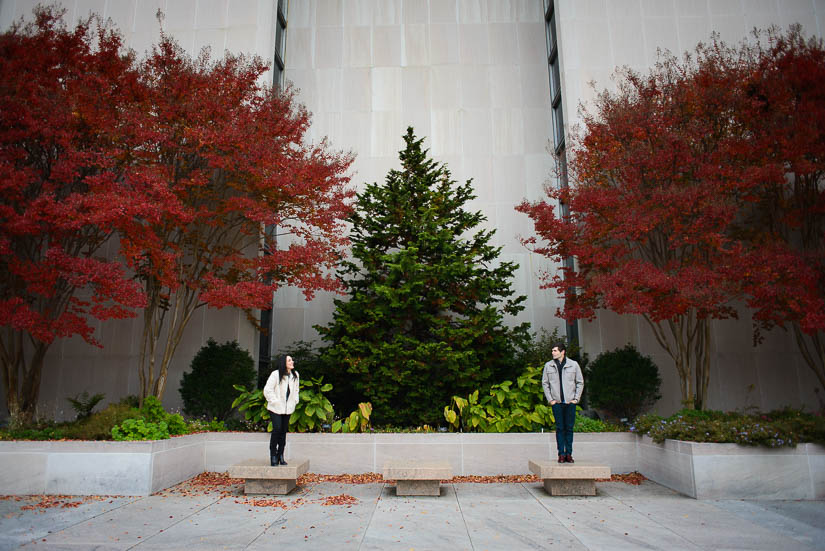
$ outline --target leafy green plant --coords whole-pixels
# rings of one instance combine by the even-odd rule
[[[133,419],[125,419],[120,425],[112,428],[112,438],[117,441],[146,440],[156,440],[167,439],[171,436],[167,425],[164,421],[156,422],[148,422],[143,419]]]
[[[62,426],[58,426],[53,423],[38,423],[37,425],[29,426],[13,426],[6,430],[0,432],[0,440],[14,441],[15,440],[57,440],[65,438],[65,434]]]
[[[332,425],[331,429],[333,433],[342,432],[342,433],[359,432],[365,432],[369,428],[370,418],[372,411],[372,405],[370,402],[362,403],[358,403],[358,409],[354,410],[347,418],[340,420],[336,420]]]
[[[574,428],[574,432],[588,433],[597,432],[623,432],[627,429],[621,425],[620,425],[586,417],[580,414],[578,414],[575,421]],[[580,412],[581,408],[577,406],[577,411]]]
[[[165,439],[173,435],[187,434],[190,428],[180,414],[170,414],[166,412],[158,398],[154,396],[147,396],[136,417],[126,419],[111,429],[112,437],[116,440],[134,440]]]
[[[699,412],[691,409],[684,409],[667,418],[654,415],[642,415],[631,425],[630,430],[639,434],[648,435],[656,442],[660,443],[667,439],[701,442],[734,443],[750,446],[783,447],[784,446],[795,447],[797,443],[808,442],[825,444],[825,421],[822,417],[791,409],[776,410],[766,414],[755,414],[747,415],[736,412],[726,412],[707,410]]]
[[[324,424],[331,420],[334,414],[333,406],[324,394],[333,388],[332,384],[323,384],[323,377],[312,378],[309,382],[305,380],[301,382],[300,399],[290,419],[290,429],[299,432],[310,432],[320,428]]]
[[[118,425],[127,419],[140,417],[140,413],[137,408],[123,402],[119,402],[114,404],[110,404],[101,411],[93,413],[86,419],[65,425],[63,429],[66,438],[88,440],[108,440],[112,438],[112,428]]]
[[[232,402],[235,396],[233,386],[237,384],[250,386],[255,380],[256,372],[252,356],[235,341],[218,344],[213,339],[209,339],[206,345],[201,348],[192,360],[189,372],[183,374],[179,391],[184,403],[184,412],[192,416],[202,416],[226,420],[233,412]]]
[[[262,389],[247,390],[243,385],[234,385],[234,388],[241,393],[232,403],[232,408],[237,407],[239,411],[243,414],[246,421],[254,426],[265,427],[267,432],[272,432],[272,424],[270,418],[270,413],[267,408],[267,402],[263,394]]]
[[[452,397],[451,405],[444,408],[444,416],[452,430],[487,432],[531,432],[551,427],[554,423],[553,411],[545,402],[541,385],[541,377],[543,366],[529,366],[517,379],[515,384],[509,380],[492,386],[488,394],[482,396],[477,389],[465,399],[457,396]]]
[[[611,416],[618,418],[632,419],[654,404],[662,396],[659,392],[661,381],[658,368],[651,358],[643,355],[633,346],[629,344],[624,347],[602,353],[593,362],[588,371],[587,385],[591,405],[604,410]]]
[[[76,420],[81,420],[90,417],[92,411],[97,404],[105,398],[105,393],[97,393],[91,396],[86,390],[82,393],[77,395],[73,398],[68,396],[67,399],[76,413]]]
[[[165,410],[162,405],[161,401],[156,397],[150,395],[145,398],[142,406],[139,411],[142,417],[148,422],[157,422],[164,421],[167,415]]]
[[[219,420],[215,418],[208,420],[196,418],[197,419],[191,419],[188,423],[190,433],[201,432],[224,432],[228,430],[226,424],[223,420]]]

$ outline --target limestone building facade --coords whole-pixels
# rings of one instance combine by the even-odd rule
[[[595,321],[568,327],[554,315],[561,301],[540,287],[542,272],[557,268],[521,246],[519,237],[533,234],[530,220],[513,209],[520,201],[541,199],[545,185],[561,185],[552,175],[555,164],[552,152],[563,152],[578,121],[580,105],[586,106],[600,88],[611,87],[614,68],[626,65],[642,71],[655,63],[659,48],[684,53],[716,31],[729,43],[744,39],[752,28],[802,23],[807,34],[821,36],[825,22],[825,0],[62,0],[69,24],[93,12],[111,20],[124,34],[127,45],[141,54],[157,41],[161,27],[155,14],[161,10],[163,29],[194,55],[207,45],[216,57],[227,51],[256,54],[273,63],[267,82],[294,86],[313,117],[310,140],[328,139],[333,148],[355,152],[352,181],[357,190],[367,182],[382,181],[388,170],[398,166],[397,155],[406,126],[413,126],[436,160],[446,163],[457,181],[472,179],[477,197],[470,206],[484,213],[505,259],[520,264],[513,287],[527,297],[526,308],[514,322],[529,321],[534,328],[576,333],[590,357],[630,342],[657,361],[664,379],[663,398],[655,409],[666,414],[679,408],[678,380],[671,362],[638,319],[601,312]],[[722,409],[753,407],[768,409],[784,405],[818,407],[814,379],[795,352],[790,336],[775,331],[761,347],[752,347],[749,318],[745,314],[740,321],[714,323],[710,407]],[[137,391],[137,361],[141,319],[98,324],[97,333],[105,348],[96,349],[75,338],[56,342],[49,353],[41,394],[44,413],[65,417],[71,415],[65,397],[84,391],[103,392],[112,400]],[[210,337],[220,341],[236,339],[257,358],[261,349],[260,337],[241,311],[199,309],[179,347],[164,402],[168,408],[182,405],[176,385],[195,353]],[[331,320],[333,295],[323,294],[308,303],[297,289],[283,288],[273,298],[271,351],[280,350],[298,340],[316,341],[314,326]],[[0,0],[0,31],[22,16],[29,19],[38,0]],[[778,371],[775,358],[784,357],[794,368]]]

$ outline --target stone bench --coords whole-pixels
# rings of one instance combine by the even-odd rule
[[[297,478],[309,471],[309,459],[290,459],[289,464],[285,466],[270,466],[268,459],[249,459],[240,464],[231,466],[228,471],[231,478],[239,478],[244,479],[244,494],[276,494],[283,495],[287,494],[297,486]]]
[[[559,496],[571,495],[578,496],[596,495],[595,486],[595,478],[610,478],[611,471],[609,466],[589,463],[559,463],[548,460],[530,460],[528,463],[530,471],[543,480],[545,489],[550,495]]]
[[[384,464],[383,474],[384,480],[396,480],[396,495],[401,496],[417,495],[430,496],[440,496],[440,480],[452,478],[452,470],[450,464],[445,461],[392,460]]]

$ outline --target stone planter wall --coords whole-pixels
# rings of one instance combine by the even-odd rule
[[[654,481],[697,499],[825,499],[825,447],[812,444],[801,444],[794,448],[775,448],[751,447],[734,444],[722,444],[702,443],[668,440],[661,444],[656,444],[648,437],[640,437],[637,448],[639,472]]]
[[[524,474],[528,472],[527,463],[529,459],[556,457],[555,433],[507,433],[503,434],[449,433],[422,434],[408,433],[332,434],[304,433],[287,435],[286,458],[294,457],[309,458],[311,472],[323,474],[381,472],[383,463],[390,459],[448,460],[455,475]],[[578,461],[598,462],[611,465],[613,471],[622,473],[636,470],[636,436],[629,433],[592,433],[574,435],[574,455]],[[210,433],[206,435],[205,452],[206,470],[221,472],[246,459],[268,457],[269,436],[264,434],[224,433]]]
[[[178,483],[204,471],[203,433],[165,440],[135,442],[43,441],[0,442],[0,494],[11,495],[44,494],[93,495],[147,495]]]
[[[269,434],[254,433],[204,433],[159,441],[133,442],[0,442],[0,494],[146,495],[166,488],[205,471],[222,472],[246,459],[268,457]],[[729,444],[708,444],[674,441],[656,444],[649,438],[627,433],[575,434],[574,454],[578,462],[593,462],[610,465],[612,473],[638,471],[655,481],[691,497],[702,499],[825,499],[825,447],[809,444],[779,449],[752,448]],[[401,458],[448,460],[455,475],[527,474],[527,460],[555,458],[555,433],[471,434],[442,433],[430,434],[373,433],[369,434],[288,434],[286,458],[310,458],[310,471],[323,474],[381,472],[384,461]]]

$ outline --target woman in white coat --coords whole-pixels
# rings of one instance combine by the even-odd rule
[[[263,390],[272,423],[272,430],[270,443],[271,466],[288,465],[284,459],[284,450],[290,415],[294,411],[299,400],[299,374],[294,368],[293,359],[289,356],[277,356],[275,364],[276,369],[271,373]]]

